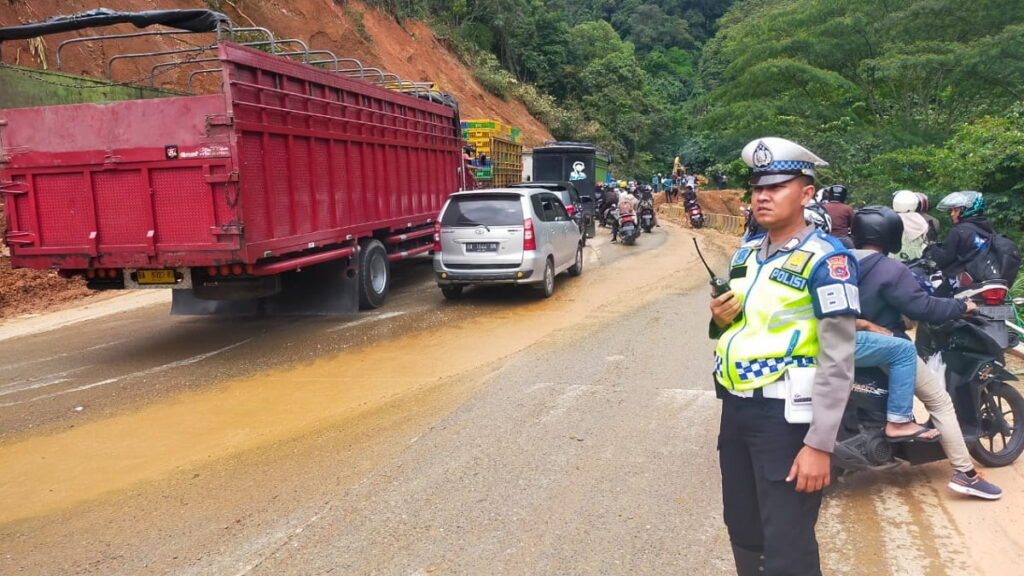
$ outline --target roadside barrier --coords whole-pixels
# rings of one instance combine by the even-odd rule
[[[718,230],[725,233],[741,236],[743,232],[744,220],[742,217],[738,216],[706,212],[704,212],[705,222],[705,226]],[[683,223],[688,223],[688,216],[681,205],[675,204],[662,204],[658,206],[659,212],[672,220]]]

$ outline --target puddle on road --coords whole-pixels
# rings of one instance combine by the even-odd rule
[[[555,295],[550,300],[518,303],[516,308],[423,328],[373,346],[351,349],[314,363],[221,384],[209,390],[181,395],[135,411],[60,432],[0,446],[0,524],[46,514],[235,454],[291,438],[336,423],[358,423],[358,416],[397,398],[421,392],[448,378],[484,365],[528,347],[553,332],[583,321],[589,312],[606,305],[636,305],[675,290],[692,289],[705,281],[687,270],[698,270],[692,249],[687,249],[689,233],[675,231],[663,247],[587,272],[569,286],[561,277]]]

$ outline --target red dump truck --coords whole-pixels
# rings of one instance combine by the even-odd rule
[[[14,267],[57,270],[64,276],[83,276],[94,289],[173,288],[173,313],[340,313],[381,306],[390,288],[390,263],[432,250],[435,219],[449,194],[465,186],[460,123],[454,100],[435,91],[394,90],[406,84],[383,77],[376,84],[362,79],[331,70],[221,40],[212,46],[222,82],[221,93],[111,102],[0,110],[0,188],[6,209],[6,241]]]

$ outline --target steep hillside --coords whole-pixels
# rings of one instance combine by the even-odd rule
[[[520,102],[499,100],[482,88],[462,62],[422,22],[400,22],[356,0],[341,2],[330,0],[227,1],[179,0],[107,0],[101,4],[109,9],[129,11],[184,8],[219,8],[239,26],[258,26],[270,29],[277,38],[297,38],[307,43],[311,50],[330,50],[340,57],[359,59],[364,65],[381,68],[413,81],[432,80],[457,97],[463,118],[495,118],[521,129],[524,144],[530,148],[552,138],[547,129],[532,117]],[[0,249],[0,319],[63,303],[74,302],[89,294],[82,281],[58,278],[55,273],[30,270],[12,270],[5,249]],[[101,77],[109,57],[115,53],[145,52],[180,49],[189,45],[166,37],[148,37],[118,41],[117,48],[99,43],[76,43],[61,52],[64,72]],[[96,8],[98,2],[81,0],[12,0],[0,3],[0,27],[44,20],[58,14],[73,14]],[[42,38],[41,42],[17,41],[3,43],[2,62],[24,66],[56,68],[56,48],[64,39],[101,33],[95,31],[63,34]],[[116,81],[127,81],[146,77],[155,60],[118,60],[112,71]],[[155,78],[157,86],[180,89],[186,85],[188,71],[172,70]],[[139,31],[129,25],[104,28],[102,34],[128,34]],[[202,45],[213,36],[185,35],[191,45]],[[0,204],[0,233],[4,230],[3,209]]]
[[[521,128],[525,146],[535,146],[552,137],[547,129],[530,115],[518,101],[502,101],[484,90],[461,61],[423,23],[410,21],[399,23],[389,16],[356,0],[160,0],[107,0],[101,3],[83,0],[14,0],[0,4],[0,27],[42,20],[60,14],[72,14],[103,6],[115,10],[136,11],[160,9],[219,8],[240,26],[259,26],[268,28],[279,38],[295,38],[305,41],[313,50],[330,50],[340,57],[357,58],[367,66],[378,67],[410,80],[433,80],[459,100],[463,118],[494,118]],[[8,42],[3,45],[3,62],[31,66],[55,66],[56,48],[61,41],[76,35],[96,35],[94,31],[50,36],[42,39],[44,48],[41,52],[27,41]],[[113,47],[81,42],[62,51],[63,69],[68,72],[93,76],[100,76]],[[126,51],[139,52],[182,48],[187,46],[171,38],[150,37],[118,41]],[[119,60],[114,67],[114,79],[121,81],[145,77],[155,60]],[[174,88],[185,85],[187,72],[173,71],[157,77],[157,85]],[[132,33],[138,30],[129,25],[104,28],[104,33]],[[187,40],[194,45],[211,37],[194,35]]]

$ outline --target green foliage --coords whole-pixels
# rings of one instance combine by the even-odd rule
[[[343,11],[344,15],[351,20],[358,36],[366,42],[372,42],[373,38],[366,29],[364,21],[364,16],[362,12],[346,7]]]
[[[967,3],[948,0],[747,0],[736,3],[718,22],[719,31],[703,48],[687,124],[701,144],[701,161],[734,179],[737,153],[748,140],[764,135],[787,137],[808,146],[832,164],[819,173],[823,184],[843,182],[851,186],[854,204],[889,203],[892,190],[908,188],[928,193],[935,203],[951,190],[974,189],[986,193],[989,217],[1000,231],[1024,244],[1024,6],[1016,0],[981,0]]]

